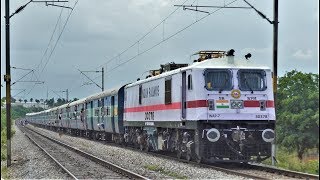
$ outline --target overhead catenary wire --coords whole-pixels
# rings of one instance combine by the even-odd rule
[[[56,42],[55,43],[53,48],[50,53],[49,57],[48,57],[46,62],[41,71],[41,73],[39,70],[39,77],[42,74],[48,63],[49,62],[52,55],[61,37],[68,22],[74,9],[77,4],[79,0],[77,0],[74,4],[71,10],[71,11],[68,16],[67,19],[64,24],[63,28],[60,33]],[[34,88],[35,87],[35,83],[30,90],[25,96],[28,96]],[[57,21],[56,25],[57,27],[57,25],[59,21]],[[48,46],[49,48],[49,43]],[[36,78],[38,79],[37,76]],[[53,37],[53,34],[52,35]]]
[[[28,92],[24,94],[22,98],[24,98],[30,94],[35,87],[35,85],[38,83],[34,83],[33,85]],[[33,76],[32,75],[33,78],[31,78],[31,82],[33,79],[34,77],[36,79],[36,81],[40,81],[39,80],[35,73],[34,74],[34,70],[32,74]]]
[[[32,87],[28,92],[29,93],[27,93],[22,97],[24,98],[28,96],[34,88],[36,84],[34,83]]]
[[[136,55],[124,62],[122,62],[115,67],[108,71],[109,74],[112,70],[113,71],[123,65],[133,60],[137,57],[149,51],[170,39],[183,31],[187,29],[193,25],[209,16],[222,9],[224,7],[220,8],[197,20],[186,26],[175,33],[171,35],[147,49],[143,51],[140,52]],[[141,38],[126,49],[116,56],[112,58],[104,64],[106,64],[110,62],[124,53],[134,46],[139,43],[155,29],[159,26],[167,19],[176,11],[179,9],[177,7],[172,13],[171,13],[158,24],[149,31],[148,33],[141,37]],[[60,38],[62,33],[61,33],[60,33],[59,37],[52,51],[51,52],[49,57],[46,63],[41,72],[41,74],[44,70],[49,61],[56,46]],[[235,0],[225,5],[227,6],[239,0]],[[69,17],[70,17],[72,12],[71,11],[66,22],[68,21]],[[66,23],[65,24],[62,31],[63,32],[64,29],[66,25]],[[78,1],[77,1],[74,6],[76,5]],[[185,3],[187,0],[183,2]]]
[[[35,71],[33,70],[30,71],[26,74],[17,80],[15,82],[11,83],[11,87],[13,85],[28,75],[33,72]]]
[[[85,82],[80,85],[71,87],[69,90],[69,93],[73,92],[75,89],[80,88],[86,85],[91,85],[95,83],[91,83],[88,81],[86,82]],[[103,76],[101,75],[98,76],[92,79],[93,80],[95,80]]]
[[[75,7],[77,4],[79,0],[77,0],[74,5],[72,9],[71,10],[71,11],[68,16],[61,31],[55,44],[54,45],[54,46],[50,53],[49,57],[48,57],[46,62],[40,73],[44,73],[43,72],[46,66],[50,60],[51,57],[61,37],[70,18],[73,11],[74,11]]]
[[[98,68],[104,66],[104,65],[109,63],[114,60],[114,59],[119,57],[133,47],[138,44],[146,37],[158,27],[162,24],[164,24],[164,22],[174,14],[179,8],[180,7],[174,9],[176,10],[173,11],[167,16],[163,19],[156,25],[152,28],[145,34],[134,43],[123,51],[121,52],[116,56],[115,56],[107,61],[107,62],[97,67]],[[70,92],[74,90],[76,88],[82,87],[85,84],[83,84],[78,87],[72,88],[70,91]],[[186,0],[181,4],[185,4],[188,0]],[[51,57],[52,53],[51,51],[49,58]],[[93,79],[95,80],[97,78],[99,78],[97,77],[95,78]],[[71,11],[70,15],[72,13]],[[47,62],[46,65],[48,62],[47,60]],[[42,73],[43,69],[41,72]],[[76,6],[76,3],[75,4]],[[163,38],[164,40],[164,37]]]
[[[93,80],[88,76],[82,72],[82,71],[78,69],[78,71],[82,74],[93,83],[98,87],[102,89],[102,87],[95,82],[93,81],[95,80]]]
[[[55,92],[56,91],[51,90],[54,94],[58,95],[60,99],[63,99],[60,95]]]
[[[41,76],[41,72],[42,74],[51,57],[56,47],[59,40],[60,39],[63,32],[72,13],[75,7],[79,0],[77,0],[74,5],[70,12],[69,15],[66,20],[62,30],[60,33],[58,38],[54,46],[54,47],[50,53],[50,56],[48,57],[46,62],[41,71],[38,72],[39,76]],[[43,60],[49,49],[51,43],[53,39],[55,33],[57,29],[57,27],[61,19],[62,14],[63,10],[62,8],[61,11],[59,15],[58,19],[55,25],[54,29],[52,33],[46,49],[41,59],[39,64],[38,64],[36,68],[38,71],[41,64],[42,64]],[[31,93],[34,88],[36,84],[36,82],[30,89],[23,97],[27,96]],[[34,70],[32,71],[35,78],[39,81],[39,79]],[[28,75],[30,73],[29,71]],[[60,6],[63,7],[65,6]],[[22,69],[24,68],[19,68]]]
[[[103,65],[101,65],[97,67],[101,67],[109,63],[117,58],[126,52],[133,47],[138,44],[146,37],[158,27],[162,24],[170,17],[180,8],[178,7],[167,16],[163,19],[156,25],[152,28],[145,34],[135,42],[124,50],[112,58],[107,61],[108,62],[101,64]],[[185,4],[188,0],[186,0],[181,4]]]
[[[62,13],[64,8],[61,9],[61,10],[58,18],[53,31],[52,33],[49,41],[45,51],[44,54],[43,54],[39,64],[37,65],[36,69],[39,69],[40,65],[41,65],[43,60],[45,56],[46,55],[51,43],[57,28],[59,23],[61,19]]]
[[[26,91],[26,89],[24,89],[22,90],[16,94],[11,97],[17,97],[17,95],[21,94],[21,93]]]
[[[171,35],[159,42],[147,49],[141,52],[140,52],[134,56],[123,62],[119,64],[113,68],[109,70],[108,70],[107,74],[118,68],[123,65],[133,60],[137,57],[149,51],[158,46],[164,42],[170,39],[180,33],[189,28],[193,25],[197,23],[211,15],[215,13],[224,8],[225,7],[220,7],[213,11],[208,13],[208,14],[199,19],[198,19],[190,24],[179,30],[175,33]],[[234,3],[239,0],[234,0],[224,5],[227,6],[228,6]]]
[[[39,76],[41,76],[41,75],[45,69],[46,66],[50,60],[51,57],[61,37],[68,22],[74,9],[77,4],[79,0],[77,0],[74,5],[65,22],[63,28],[60,33],[57,40],[56,41],[53,48],[50,53],[49,57],[48,57],[46,62],[43,67],[41,71],[39,71]],[[47,48],[43,56],[44,57],[48,50],[50,45],[50,40],[51,42],[54,34],[54,32],[57,30],[54,30],[49,41]],[[60,14],[54,29],[56,29],[61,15],[62,13],[62,9],[60,13]],[[25,96],[28,96],[34,88],[35,87],[35,83],[30,90]],[[43,60],[41,60],[41,61],[37,67],[38,69],[41,64]],[[35,75],[37,79],[39,78]],[[48,86],[47,87],[48,89]]]

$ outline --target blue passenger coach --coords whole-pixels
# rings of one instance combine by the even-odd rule
[[[104,91],[85,98],[44,111],[36,113],[32,113],[28,114],[32,123],[62,131],[75,135],[85,136],[96,139],[100,138],[120,142],[122,139],[124,132],[123,120],[124,102],[124,86]]]

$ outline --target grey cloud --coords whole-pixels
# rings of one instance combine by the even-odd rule
[[[58,44],[41,78],[47,82],[44,86],[37,85],[26,98],[38,96],[45,97],[47,85],[49,90],[70,89],[70,96],[81,98],[101,90],[94,85],[80,86],[87,81],[76,69],[94,70],[125,49],[137,40],[170,13],[174,10],[173,4],[180,4],[185,0],[132,0],[88,1],[80,0],[74,11]],[[272,25],[260,17],[253,10],[235,10],[225,9],[214,14],[190,27],[176,36],[110,73],[112,68],[136,55],[138,51],[138,45],[105,66],[106,72],[105,84],[107,88],[135,81],[146,76],[143,72],[152,69],[158,68],[160,64],[174,61],[182,63],[186,62],[191,63],[190,55],[199,50],[228,50],[232,48],[236,50],[236,55],[242,57],[248,52],[252,53],[252,61],[272,67]],[[317,52],[318,46],[317,41],[318,37],[317,26],[314,19],[314,14],[318,11],[317,0],[312,0],[301,3],[297,0],[280,1],[279,47],[279,76],[292,69],[296,69],[307,72],[318,72],[318,56]],[[12,64],[28,67],[34,67],[39,63],[46,47],[60,11],[59,8],[46,7],[42,4],[32,5],[12,19],[11,40],[11,48]],[[152,33],[139,43],[139,51],[142,52],[163,39],[163,28],[165,38],[205,15],[180,9],[171,17],[165,21],[165,26],[161,25]],[[267,1],[251,2],[272,19],[272,2]],[[3,21],[1,21],[1,67],[1,72],[4,73],[4,30]],[[198,4],[217,5],[223,5],[224,1],[201,0]],[[24,3],[20,1],[11,1],[12,10]],[[33,84],[20,84],[16,86],[30,89]],[[62,21],[65,21],[69,11],[64,9]],[[308,49],[312,52],[307,62],[301,59],[309,56]],[[13,72],[12,76],[16,78],[21,73]],[[234,5],[245,5],[241,0]],[[72,6],[75,1],[71,0],[68,5]],[[90,77],[95,77],[99,74],[90,74]],[[0,14],[3,16],[3,6]],[[187,1],[187,5],[194,1]],[[50,97],[55,95],[49,92]],[[100,82],[99,77],[95,81]],[[58,39],[56,34],[54,40]],[[63,23],[58,27],[62,28]]]

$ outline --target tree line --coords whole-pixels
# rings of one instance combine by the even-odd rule
[[[289,71],[282,77],[279,78],[278,87],[278,98],[276,106],[277,113],[276,130],[277,144],[287,149],[287,150],[296,152],[300,160],[303,158],[303,154],[309,149],[316,148],[319,153],[319,74],[307,73],[303,73],[296,70]]]
[[[30,98],[29,100],[27,99],[18,99],[18,100],[12,97],[11,100],[12,103],[14,103],[18,101],[21,103],[34,102],[38,103],[39,104],[40,102],[46,104],[50,108],[62,105],[67,103],[67,100],[63,98],[58,98],[56,101],[54,98],[48,99],[38,99]],[[76,101],[80,99],[77,98],[72,99],[74,100],[68,101],[71,102]],[[5,99],[5,98],[6,97],[2,98]]]

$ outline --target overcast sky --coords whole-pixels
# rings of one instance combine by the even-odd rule
[[[69,98],[82,98],[94,93],[101,91],[96,85],[82,85],[88,81],[77,69],[89,71],[94,70],[106,69],[105,80],[105,89],[135,81],[139,78],[145,78],[147,70],[159,68],[159,65],[169,62],[186,63],[191,63],[190,55],[200,50],[224,50],[235,49],[235,55],[241,57],[250,52],[252,56],[251,60],[256,63],[266,65],[272,68],[272,26],[251,9],[222,9],[201,20],[206,14],[201,12],[185,11],[181,8],[175,11],[174,4],[197,5],[221,5],[233,2],[229,0],[106,0],[79,0],[71,14],[70,9],[47,6],[43,3],[31,3],[20,13],[15,15],[10,19],[11,23],[11,66],[22,68],[35,69],[35,74],[31,73],[21,80],[24,81],[34,81],[38,79],[46,82],[42,84],[19,82],[12,86],[12,95],[18,94],[15,99],[46,99],[48,90],[48,97],[65,97],[65,93],[55,91],[69,90]],[[318,41],[319,10],[317,0],[279,0],[279,42],[278,71],[280,77],[287,71],[294,69],[305,72],[318,73],[319,64]],[[2,79],[5,72],[5,19],[1,18],[1,84],[1,97],[5,96],[5,84]],[[273,1],[247,0],[271,19],[273,18]],[[136,42],[164,19],[174,11],[174,13],[138,43],[120,56],[118,55]],[[29,71],[24,70],[12,69],[12,82],[16,81]],[[29,0],[11,0],[10,9],[11,13],[20,6],[24,4]],[[101,86],[101,73],[85,73]],[[247,6],[242,0],[238,0],[229,6]],[[65,6],[73,7],[77,0],[70,0]],[[1,16],[4,17],[4,0],[1,0]],[[149,51],[145,51],[163,40],[167,40]],[[69,19],[61,36],[59,36],[70,13]],[[201,9],[211,12],[216,9]],[[193,25],[182,31],[181,30],[193,23]],[[54,50],[55,43],[60,38]],[[136,54],[145,52],[137,57]],[[131,61],[122,65],[127,60]],[[52,40],[48,47],[51,36]]]

